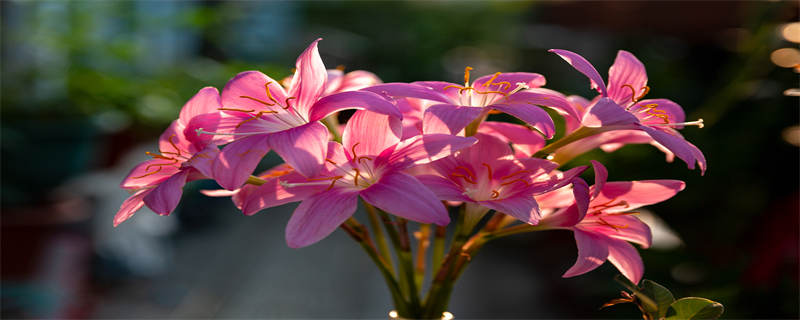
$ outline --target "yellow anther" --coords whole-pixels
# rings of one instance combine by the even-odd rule
[[[281,108],[283,108],[285,110],[290,108],[291,107],[289,103],[289,100],[296,99],[296,97],[287,97],[285,100],[285,106]]]
[[[273,103],[269,103],[265,101],[253,97],[241,95],[240,98],[243,98],[252,100],[258,102],[267,106],[271,106],[275,105]],[[225,108],[217,108],[220,110],[225,110]],[[236,111],[240,111],[242,110],[235,110],[231,109],[231,110]],[[254,110],[250,110],[249,112],[251,112]],[[248,112],[248,111],[242,111],[244,112]]]
[[[492,190],[491,198],[494,199],[500,196],[499,192],[496,190]]]
[[[473,68],[469,66],[465,67],[464,79],[465,87],[469,87],[470,72]]]

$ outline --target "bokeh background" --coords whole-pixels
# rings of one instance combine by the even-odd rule
[[[799,119],[797,98],[800,32],[797,2],[472,2],[450,1],[359,2],[73,1],[2,1],[2,123],[2,318],[72,318],[383,318],[392,306],[377,269],[342,231],[311,247],[295,250],[285,247],[283,229],[295,205],[288,205],[245,218],[227,200],[202,197],[197,190],[216,188],[213,182],[189,183],[178,211],[164,218],[145,209],[117,228],[112,228],[112,217],[128,193],[116,187],[129,169],[156,148],[156,139],[187,99],[203,86],[221,87],[240,70],[259,70],[279,79],[290,74],[297,55],[317,36],[325,66],[373,71],[385,81],[444,80],[458,82],[466,65],[475,67],[474,76],[507,70],[544,73],[549,88],[590,97],[587,80],[546,49],[565,48],[586,55],[604,76],[619,48],[631,51],[646,64],[652,90],[649,97],[668,97],[684,106],[688,119],[705,118],[706,128],[687,128],[681,132],[704,151],[710,167],[704,177],[681,162],[665,163],[663,154],[648,145],[631,145],[609,155],[599,151],[569,164],[585,164],[591,156],[607,164],[612,180],[675,178],[687,181],[687,189],[668,202],[649,207],[659,218],[654,249],[642,250],[647,277],[669,287],[678,296],[700,295],[725,304],[725,318],[798,318]],[[510,237],[488,245],[474,260],[457,286],[449,309],[459,318],[636,318],[639,314],[631,304],[598,310],[623,289],[612,280],[617,271],[608,264],[586,275],[564,280],[560,276],[575,260],[574,238],[566,231]],[[272,155],[264,161],[264,168],[280,161]]]

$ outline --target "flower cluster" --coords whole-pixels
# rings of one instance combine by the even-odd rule
[[[635,284],[642,278],[644,264],[630,241],[646,248],[651,242],[650,229],[631,210],[671,198],[685,186],[678,180],[607,181],[608,171],[598,162],[565,170],[562,166],[575,157],[598,147],[610,153],[626,144],[649,143],[666,153],[669,162],[676,156],[693,169],[706,170],[706,161],[700,150],[682,137],[677,130],[689,125],[702,126],[702,120],[686,122],[682,107],[668,99],[644,99],[650,90],[643,64],[630,53],[621,50],[608,73],[607,83],[586,59],[567,50],[551,50],[588,78],[598,95],[589,99],[565,95],[545,87],[544,75],[524,72],[496,73],[471,80],[468,66],[462,84],[434,81],[406,83],[382,83],[374,74],[363,71],[326,70],[317,49],[317,39],[298,57],[293,77],[278,81],[258,71],[241,72],[227,83],[221,93],[213,87],[203,88],[185,104],[179,116],[160,137],[158,153],[147,153],[153,158],[135,167],[120,186],[132,192],[113,219],[115,226],[132,217],[144,204],[160,215],[170,214],[178,204],[187,181],[213,179],[224,189],[203,191],[205,195],[231,197],[235,206],[247,215],[290,202],[300,202],[286,226],[286,241],[290,247],[304,247],[319,241],[341,226],[356,235],[351,220],[360,199],[370,208],[393,215],[395,220],[447,226],[452,220],[447,207],[461,207],[456,216],[465,236],[484,235],[494,237],[521,232],[554,229],[572,230],[578,247],[578,260],[563,276],[568,277],[586,273],[608,260]],[[272,149],[286,162],[262,173],[254,173],[259,162]],[[488,121],[489,114],[503,113],[519,119],[518,123]],[[551,115],[562,116],[567,128],[554,141],[557,131]],[[357,109],[344,125],[337,121],[338,111]],[[591,167],[595,175],[592,187],[580,175]],[[469,251],[469,242],[457,250]]]

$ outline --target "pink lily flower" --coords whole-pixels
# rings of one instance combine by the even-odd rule
[[[217,113],[217,108],[221,107],[220,97],[216,88],[208,87],[202,89],[184,105],[178,117],[159,138],[159,154],[147,152],[153,159],[144,162],[133,168],[120,185],[122,188],[134,191],[133,195],[124,201],[120,209],[114,217],[114,227],[133,216],[144,204],[159,215],[167,215],[173,211],[178,203],[182,194],[182,189],[186,182],[210,177],[213,161],[219,152],[218,147],[207,139],[203,139],[187,129],[195,118],[204,114]]]
[[[498,73],[481,77],[470,84],[470,67],[466,67],[464,86],[447,82],[427,81],[406,84],[394,83],[375,86],[363,89],[393,97],[400,97],[422,99],[433,101],[424,105],[420,108],[424,113],[422,120],[422,133],[440,133],[457,134],[474,120],[482,118],[492,112],[499,112],[509,114],[523,121],[539,131],[549,139],[555,134],[555,126],[547,112],[535,105],[549,107],[562,112],[577,116],[573,107],[561,96],[552,94],[549,90],[538,88],[546,83],[544,77],[535,73]],[[420,86],[429,88],[433,90],[423,90]]]
[[[308,178],[300,177],[279,177],[280,182],[259,186],[243,203],[244,214],[253,214],[262,209],[302,199],[287,225],[286,239],[289,246],[295,248],[307,246],[316,242],[330,234],[355,212],[359,195],[365,201],[387,212],[414,221],[444,225],[449,223],[447,211],[437,197],[413,176],[403,172],[408,168],[440,159],[475,143],[477,139],[440,134],[424,135],[401,141],[402,129],[400,119],[364,110],[355,113],[348,122],[343,133],[343,143],[328,142],[325,168],[317,175]],[[284,193],[291,196],[281,197]]]
[[[656,99],[640,100],[650,91],[644,66],[634,55],[626,51],[620,50],[614,63],[609,70],[608,87],[597,71],[585,58],[571,51],[555,49],[549,51],[558,55],[590,79],[591,87],[600,93],[600,98],[586,110],[580,121],[583,126],[608,130],[635,130],[642,131],[685,162],[690,169],[694,169],[696,163],[704,174],[706,167],[706,159],[698,148],[684,139],[676,129],[680,129],[687,125],[703,126],[703,120],[685,122],[685,114],[679,105],[667,99]]]
[[[323,94],[325,96],[341,92],[354,91],[382,83],[381,79],[374,74],[370,72],[362,70],[357,70],[346,73],[339,69],[330,69],[328,72],[326,85]]]
[[[442,200],[463,202],[478,205],[484,209],[479,209],[471,206],[470,210],[480,217],[491,209],[508,214],[526,223],[536,225],[541,218],[539,207],[533,196],[563,187],[588,167],[583,166],[574,168],[562,173],[555,170],[558,164],[542,159],[528,157],[515,159],[511,149],[506,142],[491,135],[477,133],[478,143],[453,155],[430,164],[432,174],[416,176],[419,180],[429,188]]]
[[[275,81],[257,70],[240,73],[229,82],[222,91],[222,112],[205,118],[196,124],[198,134],[206,134],[224,137],[237,137],[235,141],[227,145],[218,156],[213,168],[214,177],[221,186],[229,190],[235,190],[243,184],[266,153],[272,149],[299,173],[305,176],[314,176],[322,168],[329,138],[328,129],[318,121],[333,113],[346,109],[365,109],[399,118],[403,117],[395,106],[380,96],[371,92],[351,91],[324,96],[327,73],[318,52],[317,39],[301,54],[296,63],[296,71],[287,91]]]
[[[649,248],[652,238],[650,228],[635,216],[633,209],[667,200],[685,188],[685,183],[677,180],[654,180],[607,182],[607,171],[603,165],[596,161],[592,161],[595,172],[595,186],[589,187],[585,182],[573,184],[574,198],[568,206],[545,214],[540,225],[556,229],[567,229],[573,231],[578,249],[578,257],[576,263],[562,277],[571,277],[589,272],[608,260],[627,278],[636,284],[641,280],[644,270],[643,262],[637,251],[629,242],[637,243],[643,248]],[[552,204],[557,199],[550,199]]]

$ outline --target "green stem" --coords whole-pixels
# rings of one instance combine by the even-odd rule
[[[438,317],[446,310],[454,284],[451,278],[452,273],[455,269],[454,266],[461,254],[462,247],[467,240],[468,236],[471,231],[465,228],[465,218],[464,209],[463,205],[456,221],[454,238],[449,251],[442,265],[433,278],[430,289],[426,298],[422,314],[423,318],[434,318]]]
[[[407,241],[402,241],[401,236],[394,226],[390,216],[386,213],[365,203],[365,207],[370,207],[380,216],[389,237],[394,247],[398,261],[398,271],[399,285],[400,289],[409,300],[411,305],[405,313],[398,311],[400,316],[406,318],[418,318],[421,306],[419,299],[419,295],[415,285],[413,263],[410,248]],[[407,239],[407,231],[405,231],[405,220],[401,220],[399,227],[402,227],[401,233],[405,234],[405,238]]]
[[[393,275],[394,273],[394,264],[393,259],[382,230],[379,224],[379,218],[375,208],[362,200],[362,202],[366,209],[370,226],[373,231],[375,235],[375,239],[378,248],[378,252],[383,259],[387,262],[388,268]]]
[[[341,225],[341,228],[353,238],[364,250],[373,261],[380,271],[383,276],[390,291],[394,305],[398,312],[406,315],[409,311],[409,307],[400,290],[397,282],[387,266],[386,262],[379,257],[375,248],[372,244],[367,229],[353,218],[351,218]]]
[[[434,238],[432,252],[432,275],[436,274],[440,268],[444,257],[445,246],[447,231],[447,227],[437,226],[434,233]]]
[[[427,250],[430,245],[430,236],[431,224],[421,224],[419,230],[415,235],[417,242],[417,247],[415,269],[415,283],[417,288],[421,290],[424,281],[426,268],[426,260]]]
[[[326,117],[322,120],[323,124],[327,127],[332,136],[334,141],[341,142],[342,137],[339,131],[339,123],[337,117],[338,113],[336,113]]]
[[[560,148],[578,140],[600,133],[605,130],[602,128],[596,128],[584,127],[582,126],[570,134],[546,146],[533,155],[533,157],[545,158],[549,155],[553,153]]]

